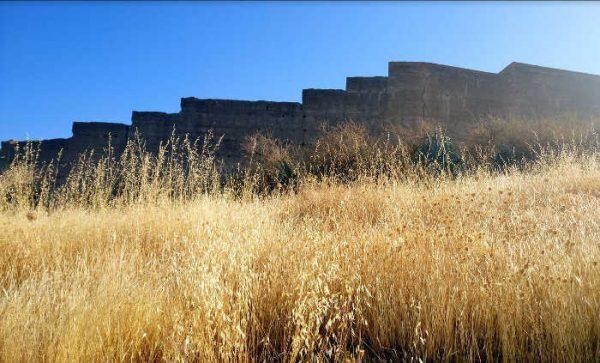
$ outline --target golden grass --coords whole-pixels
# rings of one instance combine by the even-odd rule
[[[349,185],[318,183],[303,186],[298,193],[237,199],[220,194],[200,196],[184,202],[152,201],[117,207],[67,207],[48,211],[23,208],[3,211],[0,220],[0,361],[176,360],[195,361],[245,360],[382,359],[488,360],[599,361],[600,355],[600,163],[598,155],[576,158],[565,157],[553,163],[541,163],[530,171],[493,174],[483,171],[451,179],[438,178],[427,182],[360,182]]]

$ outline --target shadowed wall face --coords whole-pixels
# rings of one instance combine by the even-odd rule
[[[132,125],[95,122],[88,123],[74,122],[72,138],[37,141],[41,149],[41,160],[48,161],[63,149],[64,160],[69,161],[85,150],[100,152],[108,144],[109,135],[115,150],[119,152],[131,137],[141,137],[149,151],[154,151],[174,133],[179,136],[187,135],[192,139],[203,138],[210,129],[217,138],[223,137],[218,154],[230,165],[240,162],[243,155],[242,145],[248,136],[260,132],[303,145],[318,137],[320,124],[350,121],[364,123],[374,132],[381,130],[382,125],[412,126],[419,122],[443,125],[449,133],[459,137],[469,123],[491,117],[541,117],[572,113],[585,117],[600,115],[600,76],[586,74],[517,63],[513,63],[497,74],[429,63],[413,62],[389,62],[388,77],[347,77],[346,89],[304,89],[302,95],[302,103],[181,98],[181,112],[172,114],[160,112],[132,112]],[[5,164],[13,157],[15,148],[23,143],[11,141],[2,143],[0,164]]]

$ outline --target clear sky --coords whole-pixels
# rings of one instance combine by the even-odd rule
[[[313,2],[295,3],[119,2],[57,2],[53,3],[1,2],[0,7],[0,140],[70,137],[72,121],[105,121],[130,123],[131,110],[178,112],[180,97],[284,100],[300,101],[302,88],[344,88],[346,76],[386,75],[388,60],[426,61],[495,72],[514,61],[600,74],[600,3],[457,3],[361,2],[341,3]]]

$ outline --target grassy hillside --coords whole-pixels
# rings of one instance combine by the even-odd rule
[[[0,223],[0,361],[179,360],[203,361],[232,360],[364,359],[527,360],[598,361],[600,357],[600,160],[598,152],[580,153],[571,151],[542,157],[524,167],[511,167],[499,172],[482,167],[463,173],[426,173],[416,168],[401,178],[362,177],[350,182],[305,177],[299,185],[266,195],[230,192],[188,193],[184,187],[177,192],[176,172],[164,173],[171,184],[160,178],[145,180],[145,193],[124,193],[119,201],[107,202],[102,179],[95,184],[73,184],[44,208],[32,195],[27,169],[9,171],[0,178],[0,189],[4,194]],[[207,190],[204,181],[197,190]],[[44,193],[38,184],[37,195]]]

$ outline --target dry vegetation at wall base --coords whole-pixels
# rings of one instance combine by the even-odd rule
[[[197,155],[191,160],[166,151],[155,158],[133,150],[116,159],[86,157],[61,186],[53,184],[53,168],[35,169],[26,157],[1,174],[0,283],[0,361],[176,360],[199,361],[241,360],[382,359],[596,361],[600,359],[600,160],[596,133],[558,137],[553,142],[525,142],[531,151],[498,167],[497,153],[451,144],[436,134],[413,146],[370,139],[350,124],[324,136],[305,161],[300,159],[291,147],[265,138],[254,147],[274,142],[280,153],[274,165],[287,165],[290,178],[266,177],[267,159],[240,174],[235,181],[224,182],[215,168],[211,149],[187,148],[185,141],[175,143],[183,155]],[[333,161],[328,151],[340,148]],[[384,153],[394,149],[397,160]]]

